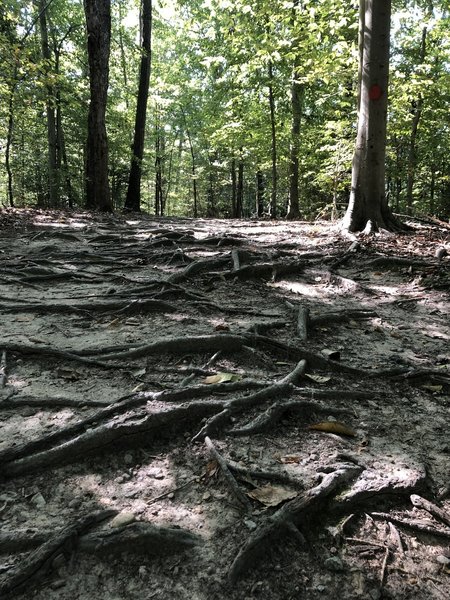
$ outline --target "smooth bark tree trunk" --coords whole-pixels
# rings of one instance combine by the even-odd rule
[[[350,231],[374,231],[381,227],[390,230],[399,230],[403,227],[393,216],[388,206],[385,185],[386,125],[388,94],[391,0],[361,0],[360,19],[361,35],[360,66],[361,78],[359,96],[359,109],[357,138],[352,167],[352,179],[349,203],[342,227]]]
[[[277,148],[276,125],[275,102],[273,87],[273,67],[271,62],[269,62],[268,72],[269,78],[269,101],[271,130],[271,169],[272,183],[270,204],[269,211],[271,218],[275,219],[277,216],[277,188],[278,182],[277,159]]]
[[[140,69],[139,86],[136,113],[131,165],[126,202],[124,209],[132,211],[140,211],[140,194],[145,134],[146,118],[151,66],[151,43],[152,21],[152,0],[142,0],[142,51]]]
[[[90,86],[90,100],[88,120],[88,133],[86,149],[85,174],[86,200],[86,208],[104,211],[112,211],[112,206],[108,176],[108,144],[105,119],[109,73],[109,62],[111,31],[111,0],[84,0],[88,41],[87,39]]]

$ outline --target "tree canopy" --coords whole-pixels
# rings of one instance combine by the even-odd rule
[[[306,218],[343,214],[350,195],[352,158],[356,135],[358,79],[358,2],[323,0],[161,0],[153,3],[151,70],[144,148],[139,163],[131,159],[142,52],[138,0],[118,0],[111,4],[111,41],[106,119],[109,159],[108,171],[112,208],[121,210],[125,204],[131,164],[139,164],[141,171],[140,207],[149,213],[196,216],[286,216]],[[89,206],[84,176],[88,151],[89,71],[86,22],[82,3],[74,0],[5,0],[0,22],[0,53],[3,58],[0,79],[0,194],[3,205],[57,208]],[[450,138],[448,114],[450,91],[449,2],[393,1],[386,162],[386,190],[393,210],[400,213],[430,213],[447,220],[450,216]]]

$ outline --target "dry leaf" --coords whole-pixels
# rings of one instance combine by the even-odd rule
[[[328,421],[315,424],[309,426],[308,429],[315,430],[343,435],[354,437],[357,434],[354,430],[342,423],[337,421]]]
[[[219,468],[218,465],[217,461],[213,460],[212,460],[207,463],[206,470],[204,474],[205,479],[206,478],[210,478],[214,477],[217,473]]]
[[[299,464],[301,459],[298,455],[286,455],[281,457],[280,458],[280,462],[283,464]]]
[[[209,376],[205,378],[202,382],[204,384],[211,385],[209,384],[224,383],[233,381],[237,381],[240,379],[239,375],[224,372],[220,372],[215,375]]]
[[[227,325],[223,324],[219,324],[214,327],[215,331],[229,331],[230,329],[231,328]]]
[[[317,383],[326,383],[330,381],[332,377],[328,376],[323,376],[312,374],[307,374],[309,373],[305,374],[305,377]]]
[[[297,496],[297,492],[288,489],[281,486],[273,486],[268,484],[247,493],[248,496],[267,506],[274,507],[287,500],[289,500]]]

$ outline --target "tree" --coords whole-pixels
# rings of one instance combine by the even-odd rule
[[[90,90],[90,100],[88,120],[88,132],[86,150],[85,179],[86,189],[86,208],[91,209],[98,209],[102,211],[112,211],[112,207],[108,176],[108,144],[105,119],[107,99],[109,71],[109,62],[111,31],[111,0],[84,0],[84,6],[86,18]]]
[[[131,164],[126,202],[124,208],[131,211],[140,211],[140,193],[145,134],[146,118],[150,76],[151,64],[151,43],[152,21],[152,0],[142,0],[142,51],[140,69],[138,98],[137,102]]]
[[[349,203],[342,227],[351,231],[373,231],[381,227],[390,230],[400,229],[401,225],[393,216],[388,206],[385,184],[386,130],[388,94],[391,0],[360,0],[360,26],[359,63],[360,67],[358,105],[359,113],[356,146],[353,158],[351,190]]]

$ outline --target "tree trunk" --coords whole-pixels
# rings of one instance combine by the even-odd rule
[[[236,160],[233,158],[231,165],[231,217],[236,218],[236,209],[237,187],[236,164]]]
[[[145,133],[146,117],[151,65],[151,43],[152,21],[152,0],[142,0],[142,51],[140,69],[139,86],[136,113],[131,165],[127,196],[124,209],[132,211],[140,211],[140,193]]]
[[[294,68],[291,90],[291,102],[292,116],[291,139],[290,155],[289,170],[289,196],[288,211],[286,217],[291,220],[300,218],[299,197],[299,144],[301,117],[303,94],[303,86],[297,82],[298,72],[297,68]]]
[[[270,111],[271,133],[271,142],[272,184],[270,206],[269,211],[271,218],[275,219],[277,216],[277,186],[278,182],[277,161],[276,124],[275,111],[275,103],[273,89],[273,67],[271,62],[269,62],[268,72],[269,76],[269,103]]]
[[[11,151],[14,127],[14,97],[16,85],[14,82],[9,90],[8,107],[8,122],[5,155],[5,163],[7,174],[7,181],[8,199],[10,207],[14,207],[13,177],[11,166]]]
[[[299,145],[302,105],[303,101],[303,94],[304,90],[303,85],[299,83],[299,60],[296,56],[294,63],[292,74],[291,93],[291,113],[292,119],[289,170],[289,194],[288,209],[286,218],[290,220],[298,219],[300,217],[299,198]],[[292,30],[295,35],[296,14],[299,4],[299,0],[294,0],[292,12]],[[298,48],[293,50],[298,52]]]
[[[390,230],[398,230],[403,227],[393,216],[388,206],[385,185],[386,125],[388,90],[390,30],[391,0],[359,0],[363,4],[360,11],[360,25],[362,29],[361,37],[363,41],[360,54],[361,74],[358,125],[357,138],[352,167],[352,180],[349,204],[342,226],[350,231],[373,231],[380,227]]]
[[[191,137],[189,129],[186,129],[186,133],[190,149],[192,163],[191,161],[191,168],[193,191],[193,217],[196,218],[198,217],[198,206],[197,185],[197,181],[196,166],[195,155]]]
[[[263,173],[259,169],[256,174],[256,211],[257,217],[262,217],[264,211],[265,189]]]
[[[109,63],[111,28],[111,9],[110,0],[84,0],[84,5],[88,38],[87,42],[90,80],[90,98],[85,168],[86,198],[86,208],[91,209],[98,209],[104,211],[112,211],[112,207],[108,176],[108,144],[105,119],[109,73]]]
[[[244,184],[244,163],[242,157],[239,159],[238,166],[237,184],[236,193],[236,218],[242,218],[243,208]]]
[[[46,110],[48,153],[48,204],[52,209],[58,206],[58,190],[57,153],[56,119],[55,106],[55,95],[53,86],[47,82],[46,87]],[[48,80],[50,80],[50,66],[52,58],[48,37],[47,18],[46,12],[48,7],[45,0],[39,0],[38,5],[41,42],[41,50],[44,63],[44,69]]]
[[[412,120],[409,144],[408,163],[408,172],[406,194],[406,204],[407,214],[411,215],[413,211],[413,190],[417,160],[417,151],[416,144],[418,128],[423,108],[423,98],[420,93],[416,101],[412,103],[412,108],[413,116]],[[419,62],[421,65],[425,62],[427,28],[424,26],[422,33],[421,47],[420,51]]]

